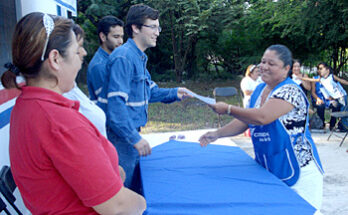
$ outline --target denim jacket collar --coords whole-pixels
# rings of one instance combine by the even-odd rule
[[[147,55],[142,51],[138,48],[135,42],[132,38],[129,38],[127,41],[127,43],[129,43],[131,48],[132,48],[141,59],[146,62],[147,60]]]
[[[106,58],[110,55],[100,46],[97,51],[98,53],[99,51],[99,55],[100,54],[104,57]]]

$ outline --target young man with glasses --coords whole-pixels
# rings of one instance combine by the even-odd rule
[[[135,170],[139,162],[139,156],[146,156],[151,154],[151,148],[149,144],[139,133],[141,127],[145,125],[147,121],[148,105],[151,102],[158,102],[169,103],[180,100],[184,97],[188,96],[184,88],[170,88],[172,89],[159,88],[156,83],[151,80],[151,76],[146,68],[147,56],[144,52],[147,48],[155,47],[161,28],[159,24],[159,12],[151,7],[140,4],[131,6],[128,12],[125,28],[129,38],[125,44],[116,49],[110,54],[106,67],[108,83],[104,85],[101,95],[98,99],[98,104],[105,110],[107,117],[107,134],[110,141],[114,144],[118,151],[120,164],[124,169],[126,173],[126,177],[125,186],[138,192],[140,179],[138,173],[138,168]]]
[[[94,55],[92,59],[89,64],[87,74],[87,82],[90,98],[90,99],[96,103],[101,90],[104,83],[106,74],[105,69],[105,65],[107,61],[108,57],[114,49],[122,45],[123,43],[124,30],[123,29],[124,23],[119,19],[113,16],[105,16],[99,21],[98,26],[98,35],[100,46]]]

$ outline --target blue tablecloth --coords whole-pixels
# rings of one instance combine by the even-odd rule
[[[217,145],[209,145],[205,148],[201,148],[199,144],[187,142],[170,141],[153,148],[151,156],[145,157],[140,160],[140,168],[144,195],[147,202],[147,209],[145,214],[152,215],[183,215],[187,214],[212,215],[234,214],[239,215],[258,214],[273,215],[314,215],[315,209],[282,182],[266,170],[257,164],[254,160],[238,147],[234,147]]]

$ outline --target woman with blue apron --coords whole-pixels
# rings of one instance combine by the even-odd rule
[[[215,131],[204,134],[200,139],[201,146],[205,146],[210,143],[221,137],[232,136],[237,135],[243,132],[248,128],[250,129],[255,155],[255,160],[261,165],[293,189],[303,198],[318,210],[320,209],[322,201],[323,181],[323,170],[318,153],[308,128],[308,115],[309,103],[305,95],[299,86],[287,76],[292,63],[292,56],[290,50],[286,47],[282,45],[273,45],[266,49],[260,64],[261,76],[264,83],[259,85],[255,90],[251,97],[250,104],[250,108],[246,109],[220,102],[211,106],[214,111],[220,114],[226,114],[236,117],[229,124]]]

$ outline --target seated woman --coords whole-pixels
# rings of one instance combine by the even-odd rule
[[[251,94],[252,94],[256,87],[259,83],[258,81],[259,75],[259,70],[258,66],[254,65],[249,65],[247,68],[245,75],[240,84],[241,89],[243,93],[243,107],[247,107],[247,106],[249,103]]]
[[[301,71],[301,64],[300,60],[296,59],[293,59],[292,68],[292,73],[291,77],[295,83],[296,83],[299,85],[306,95],[307,95],[307,92],[311,89],[311,85],[309,81],[303,80],[303,77],[307,78],[309,77],[305,74],[302,74]]]
[[[203,147],[221,137],[233,136],[243,133],[249,126],[251,133],[252,141],[254,146],[255,160],[261,165],[289,186],[318,210],[320,209],[322,201],[323,181],[323,172],[318,153],[308,128],[308,112],[309,104],[307,99],[300,87],[293,81],[288,76],[289,71],[292,63],[292,58],[290,50],[286,47],[282,45],[272,45],[266,49],[261,60],[260,67],[261,75],[262,79],[265,83],[258,85],[251,97],[249,110],[221,102],[211,105],[214,111],[220,114],[226,114],[231,115],[236,118],[225,126],[215,131],[207,133],[200,137],[200,143]]]
[[[88,119],[78,112],[79,102],[67,99],[61,95],[74,87],[74,81],[82,62],[79,55],[80,48],[73,32],[73,21],[63,18],[37,12],[25,16],[16,24],[12,45],[12,55],[13,63],[1,78],[2,83],[6,88],[17,87],[16,76],[23,75],[27,85],[20,88],[21,92],[11,113],[10,128],[10,144],[9,149],[12,174],[21,194],[25,204],[32,214],[142,214],[146,207],[146,203],[143,197],[124,187],[119,173],[118,158],[117,152],[113,146]]]

